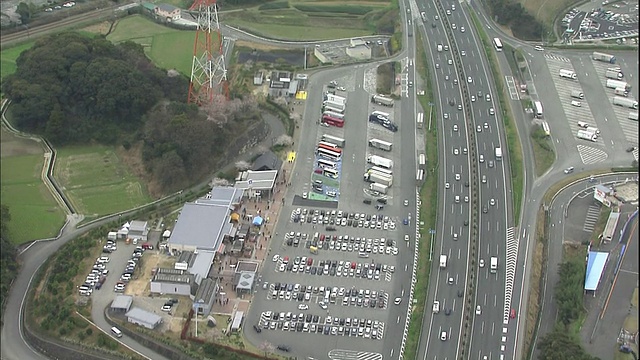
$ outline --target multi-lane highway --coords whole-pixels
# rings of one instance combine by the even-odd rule
[[[433,268],[428,304],[438,301],[442,310],[439,314],[431,313],[425,318],[420,358],[439,359],[463,357],[473,358],[498,358],[506,347],[504,327],[508,327],[510,304],[504,300],[509,294],[506,281],[508,237],[510,202],[511,198],[506,161],[496,157],[495,149],[500,147],[505,154],[505,143],[500,134],[500,111],[496,111],[493,82],[481,47],[463,7],[457,2],[428,3],[419,5],[426,14],[427,50],[435,76],[435,93],[442,109],[440,130],[442,135],[442,152],[441,159],[442,189],[440,201],[441,217],[438,221],[438,233],[434,256],[448,255],[447,267],[436,271],[437,263]],[[467,339],[461,339],[461,329],[464,325],[464,315],[470,316],[472,320]],[[489,270],[491,257],[498,258],[498,268],[495,274]],[[470,346],[470,354],[461,355],[465,346]],[[460,291],[475,286],[476,292]],[[446,331],[446,341],[440,338]],[[513,264],[509,263],[509,270],[513,271]],[[453,342],[458,346],[452,346],[446,342]],[[470,215],[476,213],[475,220]]]

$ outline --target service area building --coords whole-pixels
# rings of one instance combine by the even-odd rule
[[[138,325],[142,326],[149,329],[154,329],[162,323],[162,317],[153,313],[143,310],[139,308],[133,308],[125,314],[128,322]]]

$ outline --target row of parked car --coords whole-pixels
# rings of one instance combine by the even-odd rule
[[[87,276],[84,283],[78,287],[79,294],[85,296],[90,296],[94,289],[99,290],[104,282],[106,281],[106,277],[109,272],[106,268],[106,264],[111,260],[106,256],[102,256],[96,260],[90,272]]]
[[[127,283],[132,279],[133,275],[138,264],[139,259],[141,258],[145,249],[141,246],[137,246],[133,252],[131,258],[127,262],[127,264],[119,280],[114,287],[114,292],[121,293],[125,291]]]
[[[384,328],[384,323],[378,320],[351,318],[343,318],[328,316],[324,318],[318,315],[307,314],[301,313],[297,315],[290,313],[265,311],[262,314],[260,321],[253,329],[257,332],[261,332],[263,329],[304,332],[315,333],[327,335],[338,335],[359,337],[377,339],[381,339]]]

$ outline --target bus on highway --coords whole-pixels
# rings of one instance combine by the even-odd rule
[[[318,156],[319,156],[332,161],[340,161],[341,157],[341,154],[331,150],[329,150],[322,148],[318,148],[317,151]]]
[[[317,162],[319,167],[323,168],[324,169],[330,168],[331,169],[335,169],[337,168],[337,164],[335,162],[323,159],[319,159]]]
[[[333,126],[341,128],[344,127],[344,120],[327,115],[323,115],[322,119],[322,123],[323,123],[329,126]]]
[[[324,148],[324,149],[333,151],[339,154],[342,154],[342,149],[338,148],[336,148],[321,144],[318,144],[317,149]]]
[[[326,141],[321,141],[317,144],[320,145],[324,145],[334,149],[338,149],[339,147],[339,146],[333,143]]]
[[[331,111],[324,111],[323,114],[324,115],[339,119],[344,120],[344,114],[338,113]]]
[[[323,134],[322,137],[322,141],[330,142],[336,144],[340,147],[343,148],[345,145],[345,140],[342,138],[341,138],[326,134]]]
[[[503,47],[503,46],[500,39],[498,38],[494,38],[493,40],[494,46],[497,52],[498,51],[502,51]]]
[[[323,170],[323,175],[330,178],[337,179],[338,177],[338,171],[334,169],[326,168],[324,169]]]

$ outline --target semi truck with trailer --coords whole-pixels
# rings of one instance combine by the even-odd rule
[[[627,82],[618,80],[608,79],[607,79],[606,83],[606,87],[609,88],[615,89],[622,88],[626,90],[626,91],[630,91],[631,87]]]
[[[616,60],[615,56],[609,54],[598,52],[593,52],[592,57],[595,61],[596,60],[613,64],[617,61]]]
[[[614,90],[614,94],[617,95],[627,97],[629,93],[625,88],[617,88],[615,89]]]
[[[573,71],[564,69],[560,69],[559,72],[559,76],[565,78],[571,79],[574,80],[577,78],[577,74]]]
[[[638,103],[635,99],[616,96],[613,99],[613,104],[638,110]]]
[[[371,183],[369,187],[371,191],[376,191],[382,194],[386,194],[389,187],[383,184],[375,183]]]
[[[447,264],[447,255],[440,255],[440,268],[442,269],[446,268]]]
[[[384,96],[384,95],[377,94],[372,96],[371,101],[373,103],[374,103],[385,106],[392,107],[394,103],[394,101],[392,98]]]
[[[587,130],[580,129],[577,133],[577,137],[580,139],[582,139],[594,142],[597,141],[597,135],[595,132]]]
[[[391,169],[393,166],[393,161],[390,159],[375,155],[369,155],[367,159],[367,162],[374,165],[380,166],[384,168]]]
[[[368,172],[364,174],[364,180],[368,182],[374,183],[378,183],[387,186],[387,187],[392,186],[393,181],[393,177],[373,171],[368,171]]]
[[[378,139],[373,139],[369,140],[369,146],[380,149],[386,151],[391,151],[392,149],[392,145],[394,145],[390,142],[388,142]]]
[[[336,102],[327,100],[323,102],[323,105],[325,108],[330,107],[335,109],[339,109],[341,112],[345,111],[346,107],[345,104],[343,104]]]
[[[618,69],[608,69],[605,73],[605,77],[609,79],[620,80],[624,77],[623,73]]]
[[[576,90],[572,90],[570,95],[574,98],[581,99],[581,100],[584,99],[584,93],[582,91]]]

